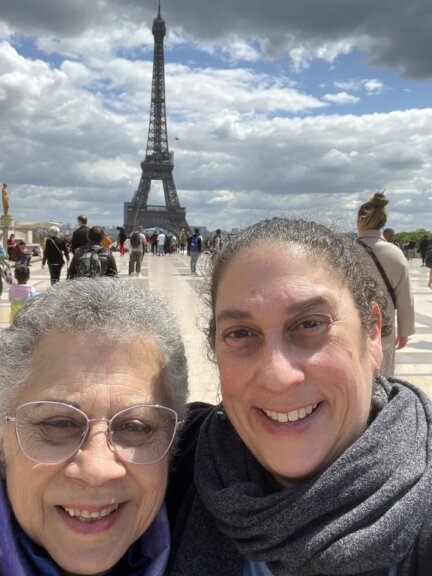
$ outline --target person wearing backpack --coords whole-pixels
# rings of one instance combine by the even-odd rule
[[[92,226],[87,233],[87,243],[83,246],[79,247],[75,252],[68,270],[68,279],[79,277],[86,277],[95,278],[101,276],[117,276],[117,268],[115,260],[111,250],[100,246],[105,234],[103,227],[97,226]]]
[[[194,234],[190,237],[189,241],[188,252],[190,256],[190,268],[192,274],[197,275],[196,268],[198,260],[202,250],[202,240],[198,228],[194,228]]]
[[[136,275],[140,277],[141,269],[141,263],[144,256],[144,252],[146,241],[142,226],[138,226],[132,233],[129,240],[130,247],[129,248],[130,255],[129,264],[129,277],[136,271]]]

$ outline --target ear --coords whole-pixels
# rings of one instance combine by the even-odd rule
[[[369,332],[369,352],[371,360],[371,366],[373,371],[376,371],[380,369],[383,357],[381,341],[382,316],[378,304],[374,303],[372,307],[371,315],[375,320],[372,325]]]

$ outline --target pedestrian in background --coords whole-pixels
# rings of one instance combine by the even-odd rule
[[[61,272],[62,268],[65,263],[65,259],[69,264],[69,253],[64,239],[57,237],[60,231],[58,227],[54,226],[49,229],[49,236],[45,243],[45,247],[43,251],[42,268],[48,263],[51,284],[54,284],[60,280]]]
[[[89,230],[87,223],[87,217],[83,215],[79,215],[77,218],[77,222],[78,228],[73,232],[72,236],[71,245],[71,250],[73,256],[76,249],[83,246],[87,243],[87,234]]]
[[[166,237],[162,230],[158,234],[157,240],[158,256],[164,255],[165,254],[164,249],[165,251],[165,239]]]
[[[11,307],[10,318],[10,322],[12,325],[13,320],[20,310],[26,306],[33,297],[37,295],[37,292],[33,285],[29,284],[28,282],[30,278],[30,270],[28,266],[24,264],[17,264],[14,271],[15,282],[11,284],[8,295]]]
[[[414,304],[409,275],[408,264],[401,250],[393,244],[386,241],[381,235],[380,229],[384,227],[387,217],[385,207],[389,203],[383,192],[378,192],[360,207],[357,220],[358,236],[357,241],[368,253],[372,261],[371,265],[382,288],[387,297],[387,309],[386,314],[389,318],[389,323],[383,326],[381,334],[384,357],[381,367],[381,374],[387,377],[394,375],[395,361],[395,349],[401,349],[405,347],[408,341],[408,337],[415,332]],[[397,314],[397,329],[395,323],[395,310]]]
[[[12,253],[11,260],[20,264],[25,264],[23,265],[31,266],[31,252],[27,249],[26,244],[23,240],[18,240],[15,245]]]
[[[9,260],[12,260],[12,255],[14,248],[16,244],[15,234],[13,233],[12,232],[7,240],[7,248],[8,256]]]
[[[421,240],[419,245],[419,249],[422,260],[422,262],[421,266],[425,266],[425,259],[428,248],[430,243],[430,238],[426,235],[424,235]]]
[[[195,227],[194,232],[188,243],[188,252],[190,256],[190,269],[192,274],[197,275],[196,269],[198,260],[200,255],[202,251],[202,240],[199,229]]]
[[[143,226],[138,226],[136,230],[134,230],[127,242],[128,248],[130,254],[129,263],[129,276],[136,272],[136,276],[140,276],[141,272],[141,263],[144,256],[145,247],[146,239],[143,233]]]

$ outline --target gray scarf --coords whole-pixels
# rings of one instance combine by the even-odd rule
[[[274,576],[358,575],[387,576],[391,566],[400,564],[402,576],[428,576],[432,570],[432,410],[430,402],[422,392],[403,382],[380,379],[378,383],[380,411],[376,413],[363,435],[328,468],[318,475],[288,489],[280,490],[243,444],[229,422],[213,411],[203,425],[198,442],[195,464],[195,481],[198,494],[189,509],[172,574],[196,574],[181,567],[182,559],[204,567],[206,562],[203,557],[219,546],[218,553],[224,556],[222,548],[227,543],[243,559],[266,562]],[[218,571],[218,561],[213,560],[213,571],[202,574],[240,574],[228,569]],[[232,550],[225,557],[233,559]]]

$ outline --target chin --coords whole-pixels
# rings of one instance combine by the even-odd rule
[[[59,567],[69,576],[101,576],[111,570],[124,554],[123,552],[117,557],[107,559],[107,554],[96,557],[94,554],[78,554],[72,558],[71,557],[54,559]]]

